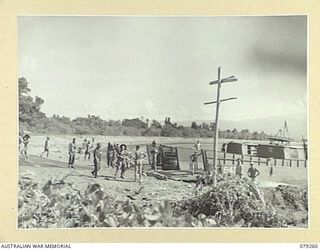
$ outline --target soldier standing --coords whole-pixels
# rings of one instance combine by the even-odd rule
[[[243,172],[241,160],[239,157],[237,160],[236,170],[235,171],[236,176],[239,176],[237,177],[242,178]]]
[[[28,145],[30,140],[30,136],[27,134],[23,136],[23,149],[21,150],[23,158],[26,160],[30,159],[28,157]]]
[[[74,168],[75,157],[76,151],[76,138],[74,138],[73,137],[72,142],[69,143],[69,152],[68,150],[69,156],[68,167],[70,168]]]
[[[136,146],[136,151],[134,152],[135,170],[134,183],[136,180],[138,175],[139,181],[140,184],[142,181],[142,163],[142,159],[148,156],[147,155],[147,154],[141,151],[139,145]]]
[[[116,180],[117,174],[120,170],[120,178],[125,179],[124,175],[126,168],[126,163],[128,156],[128,154],[126,148],[127,148],[125,144],[121,144],[123,145],[120,145],[120,150],[117,155],[117,166],[114,179],[115,178]]]
[[[251,178],[252,183],[253,182],[255,182],[256,178],[256,177],[260,175],[260,171],[252,165],[254,164],[252,163],[250,163],[250,167],[247,172],[248,177]]]
[[[94,148],[93,156],[94,170],[91,172],[94,177],[97,178],[97,174],[100,169],[101,157],[101,153],[100,149],[101,147],[100,143],[97,143],[97,145],[95,149]]]
[[[273,174],[273,158],[269,158],[267,161],[269,166],[270,166],[269,176],[270,178]]]
[[[91,156],[91,152],[90,152],[93,147],[93,144],[92,146],[89,140],[86,142],[85,149],[84,159],[86,159],[88,155],[88,160],[90,160]]]
[[[157,156],[158,152],[157,149],[155,149],[151,151],[152,157],[151,167],[153,170],[157,170]]]
[[[198,168],[198,158],[201,154],[202,153],[198,154],[197,151],[195,151],[194,154],[191,155],[190,158],[192,166],[191,173],[192,171],[192,175],[194,174],[195,170],[199,169]]]

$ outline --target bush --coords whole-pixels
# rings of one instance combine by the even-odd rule
[[[19,182],[18,219],[18,228],[63,228],[86,227],[164,227],[180,227],[203,226],[203,223],[186,212],[175,213],[170,202],[166,201],[154,205],[150,207],[142,208],[134,203],[128,201],[118,201],[102,190],[99,184],[93,184],[88,186],[84,193],[74,189],[71,183],[66,183],[62,180],[56,181],[50,180],[41,188],[29,178],[21,178]],[[208,227],[211,224],[206,222]]]
[[[264,201],[265,197],[261,189],[246,180],[227,180],[219,182],[217,186],[204,194],[188,200],[176,202],[163,201],[147,207],[141,207],[135,203],[128,200],[124,201],[119,201],[102,190],[99,184],[90,184],[84,192],[75,189],[71,183],[65,182],[66,177],[61,180],[49,180],[42,188],[27,177],[21,177],[19,181],[18,216],[18,228],[39,228],[108,227],[224,227],[285,227],[290,224],[294,226],[307,224],[308,216],[303,207],[296,204],[302,198],[302,203],[307,206],[306,193],[298,189],[294,189],[278,187],[275,191],[280,191],[285,202],[289,204],[294,204],[291,210],[281,207],[281,211],[285,211],[288,216],[278,216],[276,205],[272,199]],[[291,218],[295,211],[303,212],[304,216],[298,221],[296,216],[293,223]]]
[[[227,179],[218,183],[216,187],[201,196],[185,201],[180,204],[180,208],[186,210],[193,216],[198,217],[203,215],[208,217],[213,216],[216,220],[217,226],[224,227],[287,227],[288,225],[295,226],[305,226],[308,220],[307,208],[304,212],[302,208],[307,206],[307,192],[302,188],[294,188],[290,187],[282,188],[281,185],[274,190],[281,190],[281,198],[290,203],[290,206],[279,206],[278,200],[276,201],[265,195],[262,189],[258,186],[245,179]],[[300,218],[294,215],[299,214]],[[299,206],[295,202],[300,204]]]

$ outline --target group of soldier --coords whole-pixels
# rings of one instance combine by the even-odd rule
[[[19,132],[19,157],[25,161],[29,161],[28,148],[29,143],[31,138],[30,134],[26,132]],[[42,153],[41,152],[40,157],[43,157],[43,154],[46,154],[47,158],[49,157],[49,142],[50,138],[48,137],[47,137],[44,145],[44,149]]]
[[[111,167],[115,169],[114,176],[115,180],[120,172],[120,178],[125,179],[125,173],[128,168],[134,167],[134,181],[142,182],[143,167],[143,159],[147,157],[147,154],[142,151],[139,145],[137,145],[134,151],[131,153],[125,144],[112,144],[109,142],[107,146],[106,158],[107,166]],[[95,143],[94,137],[91,141],[85,138],[80,147],[76,143],[76,138],[72,138],[72,140],[69,144],[68,149],[68,168],[75,168],[75,164],[76,154],[81,155],[84,151],[84,160],[88,160],[93,159],[93,169],[91,172],[94,178],[98,178],[98,173],[101,168],[102,156],[101,143]],[[31,136],[27,133],[19,133],[19,152],[20,158],[25,161],[29,161],[28,150],[28,146]],[[49,155],[49,144],[50,138],[46,137],[43,151],[40,155],[41,158],[45,154],[48,159]]]
[[[131,168],[131,166],[134,166],[135,175],[134,176],[134,181],[142,181],[142,160],[147,157],[146,153],[142,152],[138,144],[134,152],[130,152],[125,144],[114,144],[112,145],[109,141],[107,148],[106,158],[107,162],[107,166],[111,167],[115,169],[114,178],[116,179],[120,172],[120,178],[125,179],[124,175],[127,169]],[[91,142],[85,138],[81,148],[77,149],[76,142],[76,138],[73,138],[69,145],[69,155],[68,168],[74,168],[75,156],[77,152],[81,154],[83,148],[84,150],[84,159],[90,160],[92,154],[94,167],[92,173],[93,177],[97,178],[101,163],[102,159],[101,144],[97,143],[94,147],[94,138],[92,138]]]
[[[134,181],[142,182],[143,159],[149,156],[142,151],[139,145],[137,145],[135,151],[130,152],[125,144],[111,144],[110,141],[107,145],[106,160],[107,166],[115,169],[114,178],[116,179],[120,172],[120,178],[125,179],[125,171],[133,166],[134,168]],[[75,165],[76,154],[81,155],[84,149],[84,160],[89,160],[93,157],[93,169],[90,173],[97,179],[102,159],[101,143],[96,143],[93,137],[90,142],[86,137],[79,148],[76,143],[76,138],[73,138],[68,147],[68,168],[75,168],[74,163]],[[19,134],[19,147],[20,157],[27,161],[28,161],[28,146],[30,139],[30,134]],[[190,157],[192,168],[192,173],[193,175],[196,168],[197,170],[198,158],[201,155],[200,150],[200,142],[199,141],[194,145],[195,151]],[[253,182],[260,173],[250,162],[250,166],[247,172],[248,176]],[[243,173],[241,161],[239,157],[235,170],[235,175],[242,179]],[[151,153],[151,165],[152,169],[156,170],[156,158],[158,153],[155,148]],[[44,144],[44,149],[40,156],[43,157],[43,153],[49,158],[49,137],[47,137]],[[222,177],[222,169],[218,165],[217,178]],[[271,166],[270,173],[270,177],[273,173],[273,167],[270,161]],[[151,143],[155,147],[155,140]]]

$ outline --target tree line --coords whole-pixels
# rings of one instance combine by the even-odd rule
[[[138,118],[118,120],[105,120],[95,115],[89,115],[86,117],[78,117],[74,119],[56,114],[51,117],[47,117],[41,110],[41,105],[45,102],[42,98],[37,96],[34,98],[29,95],[31,91],[28,80],[23,77],[19,79],[19,122],[20,130],[27,130],[33,132],[47,134],[77,134],[84,135],[88,134],[101,135],[115,135],[138,136],[151,136],[156,137],[160,136],[169,137],[196,137],[200,138],[213,137],[213,132],[215,128],[214,123],[209,124],[204,122],[199,124],[192,122],[189,128],[178,124],[171,121],[170,117],[166,117],[163,124],[155,119],[151,120]],[[236,128],[232,130],[219,130],[219,138],[240,139],[265,140],[267,136],[264,132],[259,133],[246,130],[237,131]]]

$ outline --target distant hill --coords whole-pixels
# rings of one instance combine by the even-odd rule
[[[308,124],[306,115],[286,115],[288,116],[274,117],[269,117],[261,119],[246,119],[237,121],[223,120],[219,121],[219,128],[223,130],[229,129],[231,130],[235,128],[239,131],[239,130],[248,129],[252,132],[259,132],[263,131],[268,134],[272,135],[276,135],[279,130],[283,128],[285,120],[287,123],[290,137],[299,140],[303,137],[307,139],[307,124]],[[176,123],[186,126],[191,126],[192,121],[181,121]],[[208,120],[198,120],[195,122],[200,123],[204,122],[208,123],[213,122]]]

